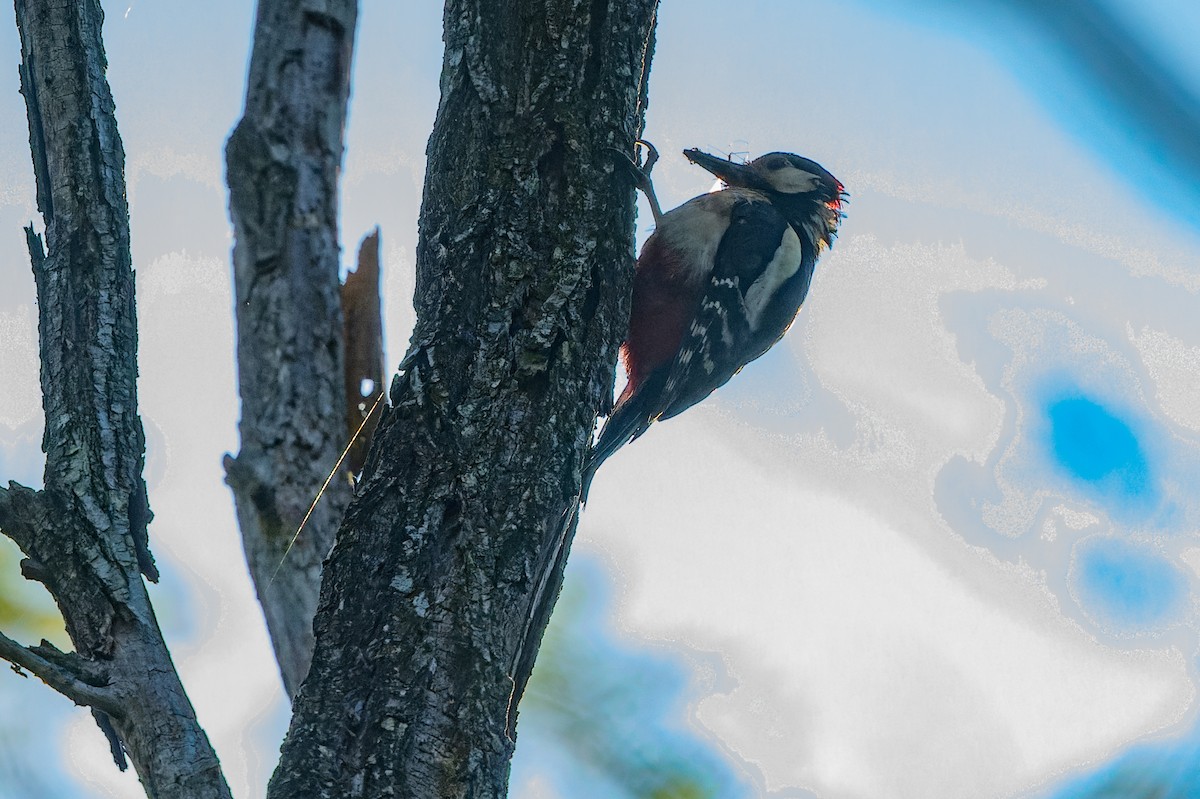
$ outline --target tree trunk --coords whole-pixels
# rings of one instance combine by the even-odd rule
[[[0,634],[0,656],[32,672],[77,703],[90,706],[122,769],[128,753],[150,797],[229,797],[217,759],[194,714],[165,647],[142,578],[158,578],[146,537],[150,513],[143,476],[144,435],[137,409],[136,323],[122,144],[116,126],[101,37],[102,11],[97,0],[49,3],[17,0],[15,6],[22,47],[21,90],[26,102],[39,208],[45,222],[47,251],[31,226],[26,233],[37,287],[46,462],[42,492],[11,484],[0,492],[0,528],[24,551],[23,574],[44,584],[57,601],[76,651],[64,654],[46,642],[28,649]]]
[[[235,232],[234,261],[238,337],[237,354],[242,405],[240,454],[225,461],[227,480],[234,495],[246,555],[288,694],[294,695],[307,672],[313,648],[312,621],[320,588],[321,566],[351,495],[348,473],[333,475],[309,517],[307,511],[333,471],[346,441],[347,396],[343,384],[342,318],[340,305],[337,182],[342,156],[357,0],[259,0],[244,116],[229,139],[226,152],[231,215]]]
[[[655,0],[546,0],[533,9],[528,4],[495,0],[451,0],[446,5],[441,105],[431,138],[417,256],[416,329],[368,457],[359,493],[347,513],[328,563],[316,620],[317,647],[268,796],[272,797],[503,797],[514,743],[515,708],[533,660],[521,652],[536,645],[557,585],[556,578],[573,526],[584,458],[598,412],[612,397],[613,363],[626,327],[633,258],[634,192],[619,153],[631,153],[644,111],[644,82],[651,54]]]

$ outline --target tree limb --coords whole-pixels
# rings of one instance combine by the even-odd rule
[[[237,360],[242,411],[239,454],[225,459],[227,481],[234,496],[245,551],[287,692],[293,696],[307,672],[313,647],[312,620],[318,597],[322,565],[352,491],[347,473],[337,475],[312,506],[347,442],[339,274],[337,179],[341,163],[357,5],[356,0],[259,0],[244,113],[225,147],[235,241],[233,253],[237,317]]]
[[[37,491],[10,481],[7,488],[0,487],[0,531],[24,550],[32,541],[37,531],[45,528],[47,524],[47,515]]]
[[[0,654],[34,673],[73,700],[91,705],[120,765],[127,751],[148,793],[158,799],[227,799],[230,795],[213,750],[198,723],[160,634],[143,580],[159,576],[148,546],[149,505],[143,475],[145,441],[137,404],[137,330],[122,143],[116,125],[101,36],[103,13],[97,0],[52,3],[15,0],[22,52],[21,91],[25,98],[39,209],[45,224],[45,246],[31,226],[25,229],[37,291],[46,463],[42,492],[11,484],[0,492],[0,528],[28,555],[25,572],[44,584],[57,603],[76,653],[64,654],[47,644],[28,649],[4,637]]]
[[[24,646],[0,632],[0,658],[9,661],[13,666],[28,670],[52,688],[79,705],[92,707],[113,716],[122,716],[121,707],[115,695],[103,685],[86,680],[82,676],[85,670],[84,662],[75,656],[72,668],[67,653],[57,653],[61,658],[52,659],[48,656],[52,646],[44,640],[40,648]]]

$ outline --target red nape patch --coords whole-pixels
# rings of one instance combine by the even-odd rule
[[[665,245],[660,236],[652,236],[647,242],[638,260],[635,276],[628,338],[622,347],[622,356],[629,378],[629,390],[634,390],[654,371],[674,358],[695,311],[700,291],[686,278],[690,273],[679,254]]]

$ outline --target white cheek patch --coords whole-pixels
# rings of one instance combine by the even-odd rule
[[[820,182],[819,177],[811,173],[789,165],[769,173],[768,179],[774,189],[781,193],[801,193],[810,191],[816,188]]]

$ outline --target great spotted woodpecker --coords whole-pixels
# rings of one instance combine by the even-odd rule
[[[817,257],[834,240],[846,196],[841,183],[814,161],[789,153],[774,152],[743,165],[690,149],[683,155],[725,182],[725,189],[695,198],[665,214],[661,213],[647,174],[658,154],[651,148],[646,168],[637,171],[639,186],[647,193],[657,225],[638,258],[635,274],[629,334],[621,349],[628,380],[585,463],[581,496],[564,513],[557,537],[537,567],[538,581],[510,672],[513,682],[508,718],[508,735],[512,736],[515,704],[522,694],[552,602],[561,582],[570,532],[597,468],[620,447],[644,433],[654,421],[675,416],[703,399],[778,341],[789,327],[807,294]]]
[[[643,434],[653,422],[672,417],[699,402],[777,342],[789,328],[808,292],[816,261],[836,235],[846,197],[842,183],[817,163],[792,153],[772,152],[743,165],[689,148],[683,155],[721,180],[726,188],[695,198],[662,215],[646,174],[641,182],[655,212],[657,228],[644,245],[636,265],[629,332],[621,350],[628,381],[589,456],[584,473],[584,497],[597,468],[620,447]]]

